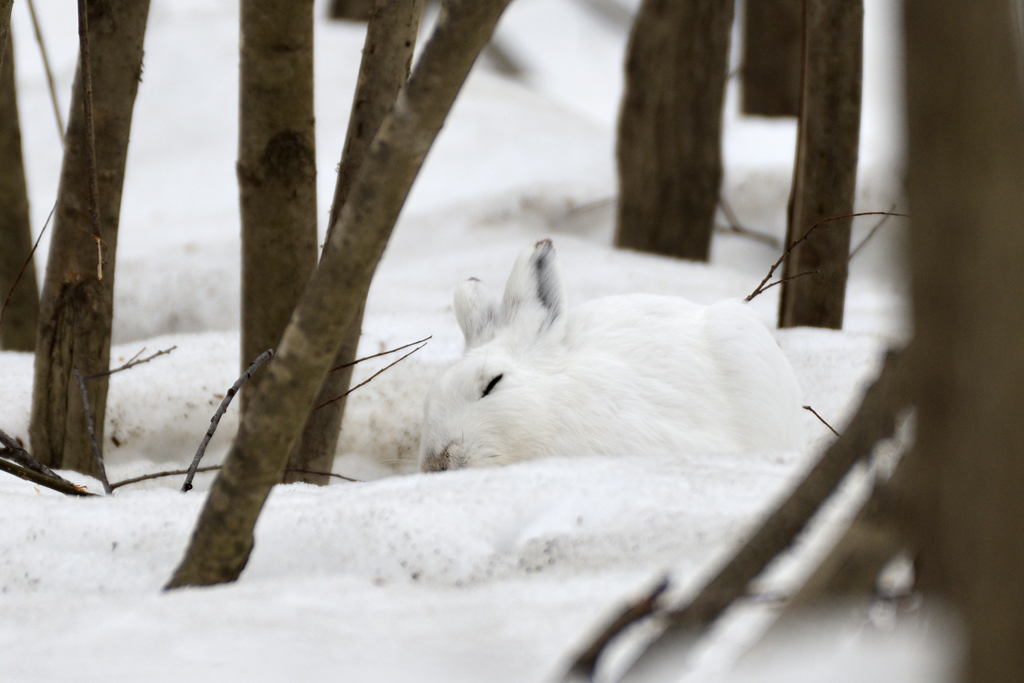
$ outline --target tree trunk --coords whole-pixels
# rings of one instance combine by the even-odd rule
[[[374,7],[374,0],[331,0],[329,11],[329,17],[333,19],[364,22],[369,20]]]
[[[167,587],[216,584],[237,579],[252,549],[254,525],[268,493],[280,475],[338,347],[337,341],[356,317],[398,215],[417,174],[475,60],[510,0],[450,0],[446,5],[412,75],[378,131],[340,215],[338,225],[284,335],[278,353],[269,364],[262,383],[241,423],[238,436],[203,508],[186,555]]]
[[[104,260],[102,281],[97,278],[97,251],[90,214],[86,132],[81,67],[76,74],[49,255],[40,306],[40,317],[36,343],[35,366],[30,434],[33,454],[47,466],[67,468],[94,475],[98,473],[85,423],[78,387],[72,376],[76,366],[84,376],[108,369],[113,301],[114,276],[120,203],[133,107],[142,68],[143,44],[149,0],[90,0],[88,10],[100,219]],[[90,402],[96,426],[96,435],[102,449],[107,385],[106,376],[88,382]]]
[[[241,370],[269,348],[276,348],[305,285],[317,264],[317,224],[313,66],[313,0],[298,0],[294,2],[244,0],[241,4],[239,147],[237,169],[240,197],[242,258],[241,265]],[[244,412],[264,373],[258,373],[241,390],[241,407]]]
[[[0,246],[0,306],[8,305],[0,315],[0,349],[23,351],[34,351],[39,302],[37,278],[34,263],[29,256],[32,247],[27,190],[24,168],[14,72],[14,57],[11,38],[8,32],[6,55],[0,67]]]
[[[734,0],[711,0],[707,2],[679,2],[667,0],[643,0],[631,33],[626,69],[626,87],[618,127],[619,198],[615,245],[621,247],[703,261],[708,259],[715,211],[718,203],[722,173],[721,146],[722,118]]]
[[[361,65],[344,147],[341,158],[325,243],[329,241],[355,177],[367,154],[371,141],[401,88],[408,79],[423,6],[423,0],[378,0],[368,26]],[[346,401],[344,397],[312,412],[289,459],[289,468],[328,473],[332,468]],[[314,406],[318,406],[344,394],[349,387],[353,369],[351,365],[327,374]],[[347,331],[331,367],[345,366],[355,361],[362,322],[362,307]],[[330,480],[328,476],[294,472],[283,475],[285,483],[299,481],[324,485]]]
[[[745,3],[744,40],[744,53],[742,69],[742,106],[744,114],[775,117],[799,116],[803,47],[803,0],[749,0]]]
[[[918,582],[924,590],[939,593],[957,607],[970,635],[965,681],[992,683],[1018,681],[1024,668],[1024,462],[1021,454],[1024,435],[1024,268],[1024,109],[1006,0],[979,0],[967,3],[944,0],[906,0],[905,9],[907,97],[909,141],[908,188],[912,217],[911,235],[916,357],[914,381],[918,408],[917,451],[923,465],[915,487],[915,512],[908,520],[909,534],[919,542]]]
[[[792,244],[821,220],[852,214],[856,190],[861,104],[863,29],[863,1],[806,0],[803,89],[787,244]],[[791,252],[785,262],[783,278],[791,278],[801,273],[818,271],[812,275],[785,282],[780,296],[779,327],[811,326],[841,329],[843,321],[852,217],[824,225],[810,238]]]
[[[8,42],[8,37],[10,29],[10,22],[11,12],[13,5],[13,0],[0,0],[0,66],[3,63]]]

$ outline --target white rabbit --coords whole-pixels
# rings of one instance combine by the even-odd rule
[[[434,382],[426,397],[419,465],[425,471],[503,464],[549,455],[715,452],[798,447],[802,444],[799,390],[792,368],[768,331],[745,304],[728,300],[704,307],[676,297],[636,294],[596,299],[570,311],[560,268],[551,240],[544,239],[521,253],[514,265],[500,304],[484,284],[473,278],[461,284],[455,294],[455,312],[466,341],[465,356]]]

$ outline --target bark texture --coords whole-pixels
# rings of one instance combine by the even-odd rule
[[[379,129],[342,210],[337,227],[283,337],[278,353],[268,366],[264,379],[240,425],[239,433],[204,506],[185,557],[167,586],[206,585],[235,580],[243,569],[253,546],[253,529],[265,499],[280,476],[336,351],[342,334],[351,325],[365,299],[369,284],[408,192],[475,59],[487,41],[509,0],[452,0],[443,6],[433,33],[409,81]]]
[[[317,263],[317,223],[313,65],[313,0],[281,1],[243,0],[240,9],[241,25],[239,95],[239,148],[237,166],[241,219],[241,371],[267,349],[276,348],[305,286]],[[243,387],[240,399],[243,412],[262,377],[261,372]]]
[[[744,53],[742,69],[742,106],[744,114],[776,117],[799,115],[801,86],[803,33],[803,0],[748,0],[744,5]]]
[[[1024,109],[1006,0],[979,0],[969,3],[946,0],[907,0],[905,7],[906,63],[909,144],[908,191],[913,218],[911,228],[915,345],[919,345],[914,381],[919,417],[916,454],[922,462],[907,528],[919,547],[918,578],[921,588],[944,595],[959,611],[970,637],[965,681],[992,683],[1019,681],[1024,665],[1024,459],[1021,455],[1024,433],[1024,271]]]
[[[0,349],[22,351],[34,351],[39,305],[38,285],[34,261],[29,259],[32,246],[27,190],[22,153],[22,145],[14,73],[14,57],[11,38],[8,33],[6,55],[0,67],[0,308],[11,295],[0,321]],[[23,265],[26,269],[18,281]]]
[[[643,0],[631,33],[626,66],[626,89],[619,118],[617,151],[619,178],[618,211],[615,244],[620,247],[702,261],[708,260],[715,211],[718,202],[722,173],[721,146],[722,118],[734,0],[709,0],[705,2],[678,2],[670,0]]]
[[[79,390],[72,376],[76,366],[84,376],[108,369],[113,301],[113,292],[120,203],[133,107],[142,68],[143,42],[149,5],[148,0],[91,0],[88,6],[100,220],[104,255],[103,280],[97,280],[97,246],[92,237],[81,68],[76,73],[48,262],[40,304],[39,328],[37,332],[30,436],[33,454],[47,466],[73,469],[92,475],[99,474],[86,429]],[[88,382],[90,402],[96,425],[96,436],[102,447],[108,379],[104,376]]]
[[[356,175],[366,156],[374,136],[410,73],[412,57],[424,4],[423,0],[378,0],[369,21],[361,65],[344,147],[341,158],[329,222],[326,241],[330,240]],[[328,473],[332,468],[346,402],[344,398],[311,412],[301,436],[289,458],[288,468]],[[349,389],[353,367],[349,366],[327,373],[314,406],[318,406],[344,394]],[[355,361],[361,331],[362,313],[361,309],[344,334],[344,338],[332,364],[333,369]],[[300,481],[324,485],[330,481],[327,475],[285,472],[284,482]]]
[[[806,0],[803,89],[787,241],[791,245],[821,220],[853,213],[856,186],[861,108],[863,31],[863,1]],[[817,274],[786,282],[781,286],[779,327],[811,326],[841,329],[843,323],[852,218],[832,222],[793,250],[784,263],[783,279],[814,270]]]

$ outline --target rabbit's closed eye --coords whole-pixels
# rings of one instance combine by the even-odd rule
[[[503,374],[499,374],[490,380],[486,387],[483,391],[481,398],[485,397],[491,393],[491,392],[502,378],[503,378]]]

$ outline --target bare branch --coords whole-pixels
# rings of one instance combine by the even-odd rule
[[[761,293],[773,275],[775,271],[792,251],[796,247],[811,236],[819,226],[835,221],[851,218],[874,215],[888,215],[909,218],[909,215],[895,212],[874,211],[872,212],[861,212],[831,217],[817,222],[803,235],[799,238],[793,241],[789,246],[771,267],[768,273],[758,286],[744,301],[749,301]]]
[[[809,411],[823,424],[837,437],[841,436],[839,432],[838,432],[826,421],[809,405],[803,405],[802,408]]]
[[[0,322],[2,322],[4,314],[6,311],[16,288],[22,278],[33,258],[35,252],[53,216],[56,206],[56,201],[48,216],[46,221],[21,269],[6,297],[2,308],[0,308]]]
[[[771,288],[802,277],[817,274],[821,271],[815,270],[813,271],[806,271],[771,283],[763,287],[759,287],[757,291],[753,292],[744,299],[744,302],[749,302],[758,295]]]
[[[189,469],[183,469],[181,470],[173,470],[154,473],[138,476],[111,484],[111,488],[114,489],[124,486],[150,480],[172,476],[178,476],[189,473]],[[325,476],[337,478],[345,481],[359,483],[362,481],[331,472],[320,472],[290,468],[286,468],[284,472],[298,472]],[[195,472],[198,473],[221,470],[222,465],[215,465],[196,468]]]
[[[728,222],[728,226],[716,226],[716,228],[722,232],[740,235],[756,240],[775,248],[781,248],[782,244],[779,239],[771,235],[747,228],[742,225],[729,203],[724,196],[719,196],[719,205],[723,214]],[[736,70],[730,76],[734,75]]]
[[[96,495],[62,478],[45,475],[27,467],[0,458],[0,471],[6,472],[22,479],[67,495],[83,497]],[[6,456],[10,451],[0,451],[0,455]]]
[[[344,368],[353,366],[367,360],[391,354],[419,344],[424,344],[432,338],[432,335],[431,335],[423,339],[392,349],[368,356],[354,360],[354,361],[340,365],[331,369],[330,373]]]
[[[65,128],[60,109],[55,89],[54,80],[47,52],[41,31],[40,24],[38,20],[34,5],[34,0],[27,0],[29,10],[36,40],[40,50],[43,65],[47,80],[50,97],[60,138],[63,146]]]
[[[159,356],[168,354],[177,348],[176,345],[167,349],[158,351],[150,356],[140,360],[136,360],[146,348],[141,349],[133,358],[118,368],[88,375],[84,379],[92,379],[104,376],[108,376],[122,371],[130,369],[138,365],[149,362]]]
[[[81,397],[85,421],[90,440],[93,453],[97,466],[100,480],[103,486],[105,493],[109,495],[112,491],[105,471],[105,467],[95,432],[94,422],[87,389],[83,377],[76,366],[73,370],[79,389]]]
[[[342,394],[327,401],[315,407],[313,410],[318,410],[345,397],[359,388],[364,386],[384,372],[426,346],[425,341],[422,345],[414,349],[372,375],[366,380],[348,390]]]
[[[6,449],[0,450],[0,455],[22,466],[30,469],[42,475],[63,481],[67,481],[58,475],[52,470],[41,463],[28,453],[17,439],[12,437],[2,430],[0,430],[0,441]]]
[[[851,261],[856,255],[874,236],[886,223],[889,218],[897,214],[892,213],[897,205],[893,204],[890,209],[881,219],[869,232],[869,233],[851,252],[847,261]]]
[[[199,447],[187,472],[186,478],[181,489],[183,493],[192,489],[192,482],[200,462],[221,418],[226,411],[234,396],[245,382],[249,379],[256,370],[274,355],[274,349],[268,349],[251,363],[228,391],[211,420],[210,426]]]
[[[889,352],[879,377],[865,394],[861,407],[842,436],[833,443],[807,475],[715,576],[690,602],[665,613],[670,625],[634,664],[622,680],[642,680],[643,673],[653,667],[676,665],[684,657],[697,637],[739,597],[744,595],[751,580],[763,571],[770,561],[788,547],[856,462],[870,453],[875,443],[893,433],[897,414],[909,401],[906,379],[906,351]],[[577,680],[581,674],[592,675],[593,667],[577,658],[571,670],[562,681]]]

